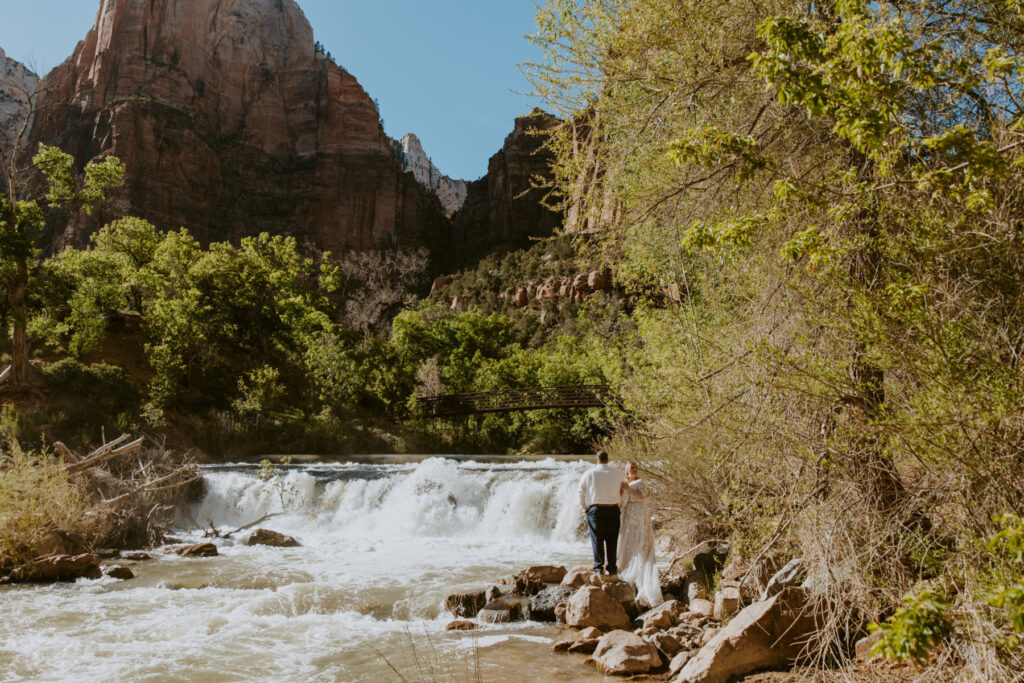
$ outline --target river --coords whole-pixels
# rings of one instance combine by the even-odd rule
[[[277,479],[261,480],[257,466],[241,464],[207,467],[204,499],[179,513],[177,536],[188,543],[206,540],[197,524],[230,530],[273,512],[285,512],[262,525],[298,538],[301,548],[248,547],[237,539],[215,539],[220,556],[193,560],[155,552],[153,560],[134,565],[135,580],[80,580],[74,584],[0,588],[0,671],[4,681],[398,681],[521,681],[604,680],[577,655],[552,654],[549,644],[568,633],[565,627],[531,622],[490,626],[473,632],[447,632],[443,598],[452,593],[474,591],[533,564],[588,565],[589,549],[575,493],[584,462],[563,460],[427,458],[294,465],[280,471]]]

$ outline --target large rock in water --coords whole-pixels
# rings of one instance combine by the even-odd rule
[[[477,616],[480,621],[488,623],[506,623],[521,620],[523,616],[521,603],[519,601],[507,598],[500,598],[487,604],[479,612]]]
[[[103,575],[100,568],[101,560],[100,556],[94,553],[88,553],[79,555],[52,555],[35,560],[12,570],[9,575],[0,580],[0,584],[7,583],[69,581],[73,581],[79,578],[99,578]]]
[[[642,674],[660,666],[662,662],[661,657],[656,648],[633,633],[625,630],[617,630],[604,635],[600,640],[593,654],[593,659],[599,670],[606,674],[617,675]]]
[[[566,604],[565,620],[566,624],[580,628],[592,626],[603,630],[624,629],[629,628],[631,623],[630,617],[619,602],[599,588],[591,586],[585,586],[580,588],[571,596]]]
[[[814,630],[814,620],[804,612],[807,592],[799,588],[789,588],[764,601],[752,604],[740,612],[720,631],[683,667],[674,683],[725,683],[732,678],[757,670],[790,664],[801,653],[805,638]]]
[[[278,532],[266,529],[256,529],[247,539],[246,544],[250,546],[258,545],[262,545],[274,547],[299,547],[300,543],[294,538]]]
[[[543,565],[541,566],[532,566],[525,570],[524,574],[526,579],[532,582],[537,582],[551,584],[556,584],[561,582],[567,573],[566,567],[562,566]]]
[[[576,592],[572,587],[559,585],[546,588],[531,598],[529,602],[529,618],[535,621],[552,622],[557,620],[555,612],[557,606],[568,599]]]
[[[447,597],[445,601],[445,609],[452,613],[454,616],[462,618],[471,618],[476,616],[479,611],[483,608],[487,601],[485,592],[479,592],[475,593],[454,594]]]

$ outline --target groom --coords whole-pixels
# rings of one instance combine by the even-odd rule
[[[585,511],[594,555],[594,572],[600,576],[606,568],[606,574],[613,578],[617,575],[616,558],[620,519],[619,503],[621,488],[624,482],[623,476],[618,469],[608,465],[608,454],[602,450],[596,454],[596,465],[585,472],[579,483],[580,502]]]

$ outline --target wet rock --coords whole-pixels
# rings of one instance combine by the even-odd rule
[[[625,605],[632,603],[636,600],[636,589],[632,584],[621,581],[602,583],[601,588],[612,597],[622,604]]]
[[[561,585],[570,586],[577,589],[586,585],[599,585],[599,578],[590,567],[577,567],[568,571],[561,581]]]
[[[473,622],[465,620],[454,620],[447,625],[446,630],[449,631],[466,631],[478,629],[479,625]]]
[[[674,636],[668,633],[662,631],[652,635],[649,640],[668,660],[684,649],[682,643]]]
[[[273,547],[299,547],[301,544],[294,538],[272,530],[264,529],[256,529],[248,538],[246,542],[247,546],[262,545]]]
[[[724,683],[730,679],[756,670],[788,665],[801,653],[806,637],[814,630],[814,620],[803,612],[806,601],[806,592],[799,588],[789,588],[766,600],[755,603],[742,610],[719,632],[683,667],[673,683]]]
[[[567,650],[569,653],[578,654],[593,654],[595,651],[600,641],[600,638],[595,638],[591,639],[580,639],[572,642]]]
[[[200,544],[170,546],[165,548],[165,552],[173,553],[183,557],[194,558],[201,558],[217,556],[219,553],[217,547],[212,543],[198,543]]]
[[[571,626],[582,627],[593,627],[605,630],[629,628],[631,621],[623,606],[616,600],[599,588],[591,586],[582,586],[569,599],[566,605],[565,618],[565,623]]]
[[[563,603],[569,599],[575,591],[570,586],[555,585],[557,586],[549,586],[531,598],[529,602],[529,619],[536,621],[551,622],[556,621],[556,615],[555,611],[559,604]]]
[[[727,586],[716,592],[713,613],[714,618],[720,620],[726,619],[737,611],[741,605],[741,593],[738,587]]]
[[[169,581],[165,580],[158,583],[156,588],[175,591],[182,590],[201,590],[209,587],[209,583],[197,581],[187,582]]]
[[[677,601],[666,601],[660,605],[640,615],[639,618],[643,623],[645,628],[667,629],[673,626],[677,620],[682,607]]]
[[[488,623],[507,623],[521,620],[523,616],[522,606],[520,602],[506,598],[501,598],[485,605],[476,616],[480,621]]]
[[[143,552],[131,552],[129,553],[125,553],[122,555],[122,559],[132,561],[148,561],[152,559],[151,555]]]
[[[705,617],[711,617],[714,613],[714,603],[711,602],[705,599],[695,599],[690,602],[689,611]]]
[[[462,618],[474,618],[482,608],[491,601],[488,601],[485,592],[479,592],[477,593],[454,594],[447,597],[444,605],[446,610],[452,613],[454,616]]]
[[[50,555],[33,561],[13,569],[8,575],[0,580],[0,584],[31,582],[75,581],[80,578],[96,579],[102,576],[100,565],[101,559],[98,554],[90,553],[75,555]]]
[[[114,565],[104,569],[104,574],[109,577],[122,580],[129,580],[135,578],[135,576],[131,569],[126,566],[120,565]]]
[[[531,582],[538,582],[548,584],[557,584],[561,582],[568,572],[564,566],[556,566],[544,565],[542,566],[533,566],[527,569],[523,572],[524,578]]]
[[[565,623],[568,604],[567,600],[555,606],[554,612],[555,618],[557,622]]]
[[[788,563],[769,580],[764,590],[761,594],[761,600],[766,600],[785,589],[798,586],[803,582],[807,575],[806,568],[801,558],[796,558]]]
[[[601,638],[593,655],[593,659],[599,670],[605,674],[618,675],[643,674],[662,665],[661,657],[655,647],[629,631],[614,630]]]
[[[484,592],[485,600],[484,604],[490,602],[499,598],[503,595],[502,591],[495,585],[487,588]]]

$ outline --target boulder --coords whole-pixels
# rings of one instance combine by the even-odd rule
[[[74,581],[80,578],[96,579],[102,576],[100,565],[101,559],[97,554],[88,553],[77,555],[50,555],[33,561],[13,569],[8,576],[0,579],[0,584],[31,582]]]
[[[766,600],[785,589],[798,586],[803,582],[807,575],[806,568],[801,558],[796,558],[787,563],[783,568],[771,577],[761,595],[761,600]]]
[[[139,561],[147,561],[152,559],[151,555],[143,552],[132,552],[128,553],[125,553],[122,555],[122,559],[138,562]]]
[[[687,587],[687,592],[688,602],[692,602],[693,600],[700,599],[705,600],[707,597],[707,593],[705,589],[701,584],[695,582],[689,584]]]
[[[555,607],[554,612],[555,620],[561,623],[565,623],[566,619],[566,615],[568,604],[568,600],[560,603]]]
[[[590,290],[595,291],[603,291],[607,284],[607,278],[603,271],[594,271],[589,274],[587,283]]]
[[[480,621],[488,623],[507,623],[521,620],[523,616],[522,606],[520,602],[506,598],[501,598],[486,604],[478,613],[477,617]]]
[[[454,620],[447,625],[446,630],[449,631],[464,631],[479,629],[479,625],[473,622],[465,620]]]
[[[272,530],[264,529],[258,529],[248,536],[246,543],[248,546],[261,545],[276,547],[299,547],[301,544],[294,538]]]
[[[601,589],[593,586],[582,586],[571,596],[566,604],[565,621],[568,625],[578,627],[593,627],[605,630],[629,628],[631,622],[630,618],[621,604]]]
[[[508,585],[508,592],[515,595],[530,596],[535,595],[544,589],[547,585],[545,582],[532,579],[526,570],[510,578]]]
[[[577,567],[568,571],[561,581],[561,585],[569,586],[573,588],[579,588],[586,585],[599,585],[599,578],[590,567]]]
[[[668,633],[660,631],[651,636],[648,640],[668,659],[672,658],[684,648],[679,639]]]
[[[572,279],[572,287],[577,290],[582,291],[589,289],[589,283],[588,285],[589,273],[579,273]]]
[[[529,602],[529,613],[528,618],[535,621],[550,622],[556,621],[556,615],[555,611],[558,605],[569,599],[575,591],[569,586],[556,585],[548,587],[532,597]]]
[[[711,602],[705,599],[695,599],[690,602],[689,611],[705,617],[711,617],[714,612],[714,603]]]
[[[704,631],[700,637],[699,642],[700,648],[710,643],[721,630],[722,629],[716,628],[710,628]]]
[[[721,683],[756,670],[790,665],[801,652],[805,639],[814,630],[814,620],[803,612],[806,602],[806,592],[799,588],[789,588],[764,601],[757,602],[742,610],[691,659],[686,663],[673,683]]]
[[[183,557],[196,558],[201,558],[217,556],[219,554],[216,546],[212,543],[199,543],[201,544],[171,546],[167,547],[164,551],[176,554]]]
[[[738,587],[727,586],[716,592],[713,611],[714,618],[720,620],[724,620],[736,612],[741,607],[741,593]]]
[[[457,617],[462,618],[470,618],[475,617],[482,608],[489,602],[486,598],[485,592],[479,592],[477,593],[454,594],[447,597],[444,604],[445,609]]]
[[[135,578],[135,576],[131,569],[122,565],[114,565],[103,569],[106,576],[116,579],[125,580],[129,580]]]
[[[600,630],[592,627],[588,627],[580,631],[572,638],[555,643],[552,647],[553,651],[558,651],[589,654],[593,652],[598,642],[603,635]]]
[[[485,600],[484,604],[490,602],[499,598],[503,595],[502,591],[498,588],[499,587],[495,585],[487,588],[484,592]]]
[[[572,642],[567,649],[568,653],[579,654],[593,654],[595,651],[600,641],[600,637],[593,639],[580,639]]]
[[[871,648],[882,636],[881,630],[858,640],[855,645],[855,655],[857,660],[865,662],[871,661],[874,657],[871,652]]]
[[[564,566],[558,566],[544,565],[542,566],[533,566],[525,570],[523,573],[528,581],[550,584],[556,584],[561,582],[568,572]]]
[[[673,600],[664,602],[660,605],[642,614],[638,617],[643,623],[645,628],[654,628],[662,630],[672,627],[676,622],[682,607],[678,602]]]
[[[593,660],[599,670],[605,674],[622,675],[644,674],[661,666],[662,662],[661,657],[655,647],[629,631],[615,630],[601,637],[593,654]]]
[[[602,583],[601,588],[607,593],[623,605],[627,605],[634,602],[637,596],[635,587],[629,583],[621,581],[612,581],[614,582]]]
[[[668,674],[670,678],[676,676],[695,653],[695,651],[683,651],[675,655],[670,662]]]

